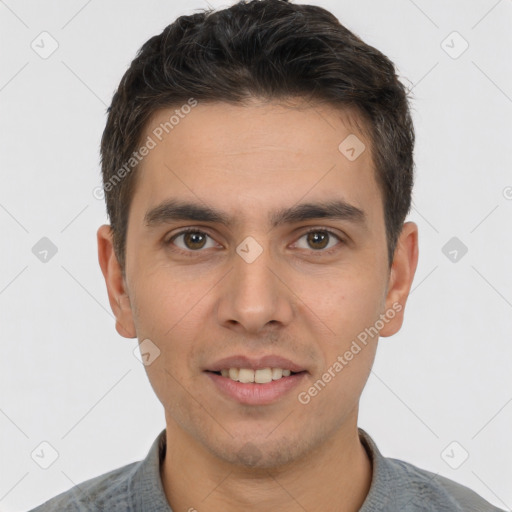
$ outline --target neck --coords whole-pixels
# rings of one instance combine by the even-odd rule
[[[168,420],[166,432],[167,450],[161,469],[162,482],[167,499],[174,511],[186,511],[237,512],[241,509],[248,512],[274,509],[283,512],[302,512],[306,510],[321,510],[325,512],[357,512],[361,507],[369,491],[372,478],[372,466],[369,457],[359,439],[357,428],[357,417],[350,424],[346,424],[320,446],[315,448],[289,465],[267,469],[261,468],[249,468],[231,464],[215,456],[173,422]]]

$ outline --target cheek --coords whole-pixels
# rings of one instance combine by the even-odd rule
[[[198,336],[200,330],[199,326],[204,325],[207,312],[204,308],[208,307],[208,300],[204,297],[205,293],[212,286],[202,284],[193,286],[189,283],[174,279],[169,268],[154,268],[151,273],[140,274],[135,285],[135,296],[134,321],[136,326],[138,337],[141,341],[147,338],[156,344],[161,353],[158,359],[159,366],[169,369],[173,374],[184,373],[186,367],[191,365],[190,361],[195,349],[194,341]]]
[[[194,289],[202,287],[194,287],[191,283],[180,278],[180,274],[165,264],[159,264],[153,261],[147,265],[138,264],[137,269],[134,273],[133,288],[135,292],[137,319],[141,327],[149,329],[160,334],[164,333],[178,323],[180,319],[193,309],[194,304],[197,300],[197,293]]]
[[[177,288],[177,284],[169,280],[157,279],[142,279],[137,289],[137,315],[134,319],[138,335],[140,341],[148,339],[157,346],[158,356],[151,364],[144,366],[151,385],[155,393],[167,410],[178,411],[182,409],[183,387],[189,388],[189,380],[191,376],[191,354],[193,350],[194,331],[200,323],[198,317],[200,308],[196,298],[189,290]]]
[[[301,314],[307,315],[308,321],[321,326],[322,333],[316,332],[317,347],[322,354],[322,365],[303,391],[311,398],[317,419],[328,421],[335,408],[339,421],[355,407],[370,373],[376,353],[378,336],[373,329],[382,310],[384,292],[382,282],[377,279],[363,279],[356,274],[353,273],[325,283],[322,291],[312,286],[309,295],[312,312],[306,309]],[[309,293],[303,288],[304,296]],[[317,317],[321,319],[322,323],[318,322]],[[333,410],[333,404],[338,404]]]
[[[303,312],[312,322],[315,317],[321,320],[331,336],[344,340],[355,335],[361,330],[374,323],[379,316],[385,297],[385,284],[382,278],[375,272],[370,272],[361,267],[353,267],[329,275],[312,277],[301,280],[300,288],[297,288],[297,294],[303,301]]]

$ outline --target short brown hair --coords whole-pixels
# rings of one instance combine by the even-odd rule
[[[341,108],[355,108],[368,126],[376,175],[383,197],[389,265],[392,261],[397,241],[410,206],[413,182],[413,150],[415,137],[405,88],[398,79],[393,63],[382,53],[365,43],[341,24],[335,16],[325,9],[311,5],[295,5],[286,0],[243,0],[224,10],[207,10],[178,18],[158,35],[152,37],[141,47],[121,81],[108,110],[108,118],[101,142],[101,163],[107,211],[111,224],[116,255],[124,272],[126,237],[129,209],[136,181],[136,165],[133,161],[133,173],[125,166],[137,149],[148,120],[156,110],[186,103],[192,98],[201,102],[217,101],[243,105],[247,99],[284,100],[295,97],[306,97]]]

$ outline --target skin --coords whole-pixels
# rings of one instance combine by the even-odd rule
[[[98,229],[99,258],[119,334],[128,338],[149,339],[160,349],[160,356],[145,368],[153,389],[166,410],[167,452],[161,471],[165,493],[173,510],[225,511],[358,511],[371,485],[372,465],[357,433],[358,403],[375,358],[377,335],[305,406],[296,399],[299,392],[309,389],[348,348],[356,337],[398,303],[403,308],[380,329],[380,336],[389,336],[399,331],[418,258],[417,225],[405,222],[390,269],[388,262],[382,196],[376,181],[369,140],[357,129],[357,114],[317,105],[285,105],[253,101],[245,107],[221,103],[199,104],[142,160],[129,214],[124,277],[113,249],[110,226],[104,225]],[[217,360],[237,353],[253,357],[276,353],[299,364],[308,371],[299,387],[270,405],[243,405],[221,394],[203,370]],[[342,219],[314,219],[271,227],[268,212],[306,202],[323,202],[340,198],[365,212],[365,224]],[[232,227],[217,223],[177,220],[148,228],[143,221],[147,211],[170,197],[215,207],[236,218]],[[337,148],[349,134],[356,134],[367,148],[355,161],[349,161]],[[237,254],[236,247],[249,235],[264,249],[256,260],[249,264]],[[185,235],[169,241],[180,229],[192,227],[208,235],[204,247]],[[156,111],[140,140],[145,140],[155,126],[167,120],[175,109]],[[326,248],[305,234],[312,227],[321,235],[330,230],[342,240],[331,235]]]

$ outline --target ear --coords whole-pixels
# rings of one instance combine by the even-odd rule
[[[385,337],[390,336],[399,331],[403,323],[405,306],[416,270],[418,259],[418,229],[416,224],[412,222],[406,222],[403,226],[395,251],[388,281],[388,286],[385,304],[385,311],[388,312],[387,317],[391,317],[390,311],[394,311],[394,316],[388,321],[380,332],[380,336]]]
[[[136,332],[132,314],[132,310],[123,275],[122,270],[115,253],[113,243],[112,230],[109,225],[101,225],[97,232],[98,256],[99,263],[106,283],[110,305],[116,319],[116,329],[119,334],[126,338],[136,338]]]

